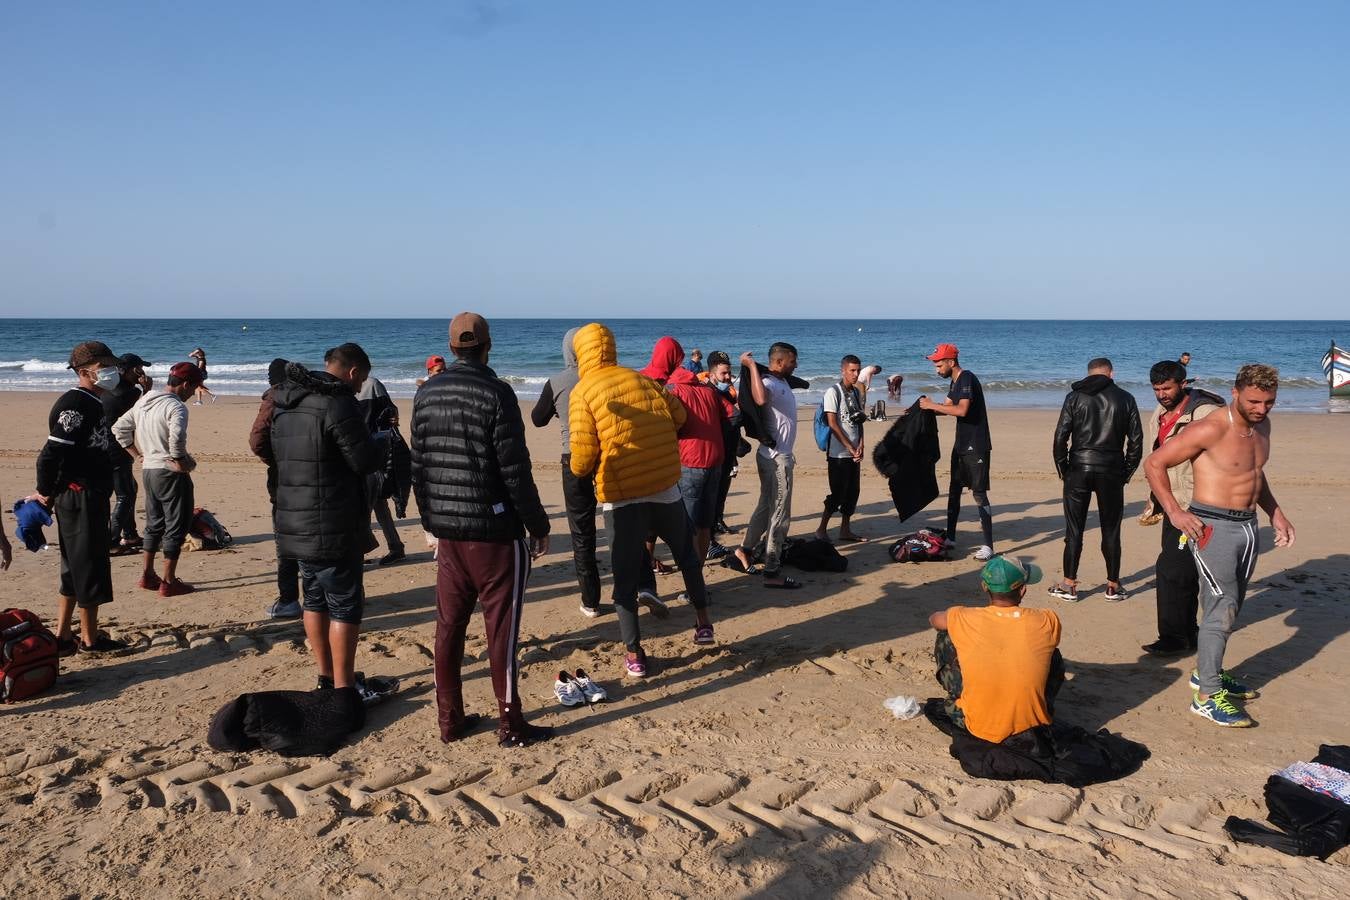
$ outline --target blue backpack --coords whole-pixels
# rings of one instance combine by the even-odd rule
[[[815,441],[819,449],[828,453],[832,432],[826,419],[826,411],[824,405],[824,397],[816,412],[813,423]],[[830,390],[839,391],[838,384],[832,386]],[[842,393],[840,397],[842,406]]]

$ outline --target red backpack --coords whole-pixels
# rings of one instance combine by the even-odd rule
[[[917,532],[903,537],[890,547],[889,554],[895,562],[921,562],[948,559],[944,534],[934,530],[922,529]]]
[[[19,702],[33,697],[53,686],[59,671],[59,652],[56,638],[42,623],[41,618],[27,610],[12,608],[0,612],[0,702]]]

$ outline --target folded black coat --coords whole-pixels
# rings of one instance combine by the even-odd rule
[[[365,725],[365,707],[357,690],[350,688],[309,691],[268,691],[243,694],[223,706],[214,716],[209,728],[208,743],[213,749],[224,751],[270,750],[285,756],[328,756],[342,746],[350,733]]]
[[[935,413],[920,410],[917,399],[901,418],[894,423],[874,449],[873,462],[880,473],[887,478],[898,516],[902,522],[923,509],[938,496],[939,490],[934,468],[941,457]]]

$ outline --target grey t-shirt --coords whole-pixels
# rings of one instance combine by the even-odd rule
[[[840,428],[855,446],[862,439],[863,427],[861,422],[854,424],[849,413],[849,404],[841,383],[837,383],[825,392],[823,403],[824,410],[828,413],[835,413],[838,417]],[[827,455],[831,458],[852,458],[852,453],[837,439],[832,430]],[[855,408],[861,411],[862,401],[856,388],[851,388]]]

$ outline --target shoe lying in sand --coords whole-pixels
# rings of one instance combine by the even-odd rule
[[[577,685],[588,703],[599,703],[607,700],[608,696],[606,690],[588,677],[582,669],[577,669],[574,676]]]
[[[576,680],[567,671],[560,671],[554,685],[554,695],[564,707],[573,707],[586,705],[587,700]]]
[[[400,683],[398,679],[390,677],[374,676],[367,679],[361,671],[354,674],[355,686],[365,706],[369,707],[377,705],[398,690]]]

